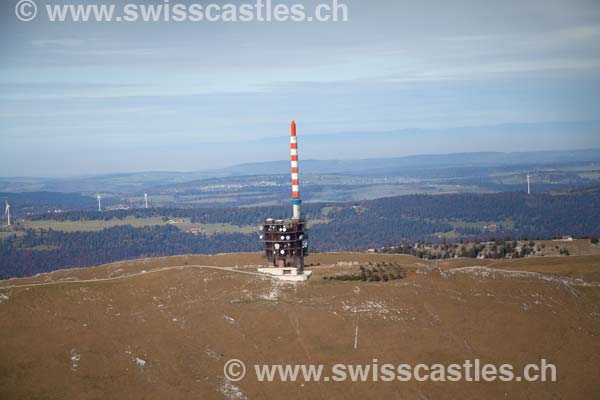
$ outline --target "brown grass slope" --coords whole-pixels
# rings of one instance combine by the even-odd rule
[[[387,398],[394,399],[479,399],[483,398],[552,399],[585,399],[598,398],[600,369],[600,256],[564,257],[498,261],[457,259],[434,263],[407,256],[345,253],[311,255],[308,262],[322,264],[312,268],[315,276],[305,284],[290,285],[259,276],[199,266],[231,267],[251,273],[262,260],[256,253],[212,256],[183,256],[116,263],[93,268],[64,270],[33,277],[0,282],[0,399],[215,399],[226,398],[279,399]],[[371,383],[257,383],[250,371],[243,381],[229,384],[223,377],[223,364],[230,358],[242,359],[249,367],[255,363],[275,363],[370,364],[375,357],[381,363],[452,363],[477,358],[495,364],[510,363],[518,367],[546,358],[558,367],[558,382],[534,383],[423,383],[415,382]],[[321,277],[358,271],[358,265],[343,263],[380,263],[384,261],[399,263],[407,270],[407,278],[383,283],[325,281]]]

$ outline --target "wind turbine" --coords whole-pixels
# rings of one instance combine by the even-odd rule
[[[5,215],[7,219],[7,226],[9,226],[11,225],[10,214],[10,205],[7,200],[6,202],[5,213]]]
[[[148,194],[146,193],[144,193],[145,207],[147,210],[148,208]]]
[[[98,209],[99,213],[100,212],[102,211],[101,206],[101,197],[99,193],[97,195]]]
[[[528,172],[527,177],[527,191],[528,195],[531,195],[531,186],[530,175]]]

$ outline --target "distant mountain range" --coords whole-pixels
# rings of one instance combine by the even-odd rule
[[[334,171],[361,170],[355,160],[380,160],[381,168],[388,168],[390,163],[404,167],[409,164],[422,162],[463,164],[487,157],[491,163],[501,162],[502,156],[497,152],[508,153],[508,162],[527,161],[528,156],[519,152],[538,152],[568,149],[600,149],[600,121],[578,122],[530,123],[436,129],[407,129],[382,132],[347,132],[328,134],[305,130],[299,125],[300,155],[303,170],[311,172],[312,165],[305,160],[344,160],[335,163],[328,161],[327,167]],[[116,147],[98,143],[84,149],[63,147],[38,153],[30,149],[27,155],[30,160],[44,160],[44,163],[27,163],[21,170],[23,176],[40,176],[43,172],[55,176],[98,175],[94,171],[107,171],[113,177],[123,177],[122,171],[143,172],[140,179],[146,181],[166,182],[166,179],[195,179],[206,177],[207,173],[154,173],[150,175],[139,169],[145,166],[151,171],[207,171],[208,175],[216,176],[220,173],[237,172],[241,169],[231,166],[241,164],[271,162],[288,159],[289,138],[286,127],[282,127],[281,135],[275,137],[225,142],[202,142],[208,133],[198,132],[197,141],[160,143],[148,141],[143,144]],[[0,148],[0,172],[13,177],[23,163],[19,154],[7,152]],[[252,166],[244,165],[248,170],[241,173],[253,173]],[[373,161],[366,161],[368,168],[380,168],[372,165]],[[320,170],[321,164],[313,164],[316,171]],[[432,154],[428,158],[421,154]]]
[[[400,173],[404,170],[467,167],[491,167],[514,166],[558,165],[568,163],[590,163],[600,162],[600,149],[592,149],[588,150],[555,151],[513,152],[509,153],[495,152],[459,153],[440,155],[422,155],[376,159],[346,160],[303,160],[301,166],[301,172],[312,174],[350,173],[357,174],[366,174],[390,172]],[[220,172],[233,175],[258,175],[286,173],[289,168],[289,161],[282,161],[242,164],[220,170]]]
[[[420,176],[432,174],[452,176],[475,175],[478,170],[485,171],[482,175],[486,175],[491,170],[514,169],[534,171],[538,168],[564,167],[570,165],[593,164],[600,163],[600,148],[598,149],[553,151],[517,152],[483,152],[425,155],[407,156],[403,157],[353,160],[301,160],[301,174],[309,175],[340,174],[358,176],[376,176],[380,177],[409,175]],[[47,191],[89,193],[100,191],[130,193],[157,187],[185,185],[192,182],[218,179],[224,181],[231,178],[255,175],[286,175],[289,171],[289,160],[242,164],[220,169],[191,172],[148,172],[113,174],[67,178],[0,178],[0,192],[11,192]]]

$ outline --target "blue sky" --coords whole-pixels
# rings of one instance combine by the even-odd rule
[[[0,176],[44,175],[49,176],[169,169],[200,169],[235,164],[239,159],[226,154],[204,158],[199,151],[197,161],[181,160],[161,149],[225,141],[238,150],[248,141],[287,135],[289,120],[295,117],[304,136],[356,131],[365,134],[411,128],[435,129],[527,122],[584,121],[600,120],[600,4],[597,0],[489,1],[347,1],[351,21],[334,23],[91,23],[19,22],[14,15],[14,0],[0,4]],[[464,140],[465,151],[504,150],[474,145],[459,133],[432,143],[429,139],[411,136],[411,153],[442,153]],[[598,134],[588,132],[577,138],[578,147],[599,147]],[[566,131],[563,139],[553,141],[553,148],[569,148],[570,138]],[[358,158],[378,157],[376,149],[343,156]],[[257,161],[250,154],[241,162]],[[395,155],[408,155],[400,147]],[[303,1],[311,8],[317,1]]]

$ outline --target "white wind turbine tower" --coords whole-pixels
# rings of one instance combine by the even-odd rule
[[[531,183],[530,179],[530,175],[528,172],[527,177],[527,191],[528,195],[531,195],[531,187],[530,183]]]
[[[148,194],[146,193],[144,193],[145,207],[147,210],[148,208]]]
[[[11,225],[10,214],[10,204],[6,201],[5,214],[7,221],[7,226],[9,226]]]
[[[97,195],[98,209],[99,212],[103,211],[101,209],[101,197],[99,193]]]

